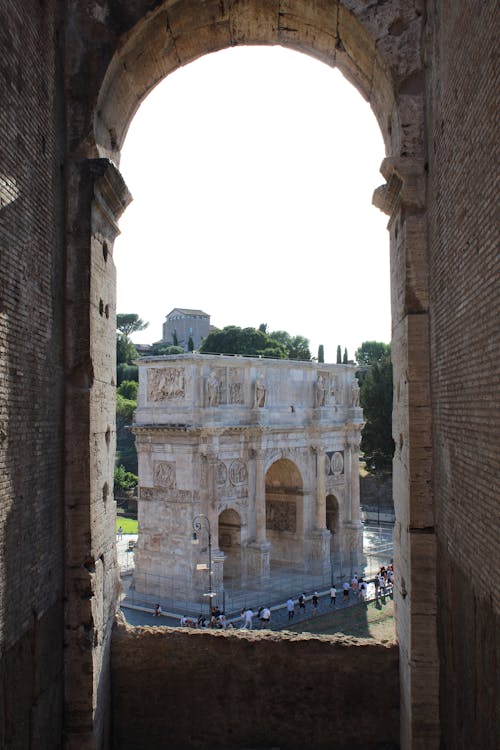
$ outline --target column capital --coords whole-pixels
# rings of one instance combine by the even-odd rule
[[[256,460],[260,460],[264,458],[264,450],[261,448],[253,447],[253,446],[249,448],[249,457],[252,459]]]
[[[311,444],[310,448],[313,454],[320,456],[324,454],[325,452],[325,447],[321,444]]]

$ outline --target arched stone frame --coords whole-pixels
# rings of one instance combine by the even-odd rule
[[[67,732],[79,734],[99,725],[105,701],[97,701],[97,694],[108,689],[101,681],[101,664],[109,658],[109,641],[118,588],[116,568],[105,568],[102,562],[112,548],[112,513],[105,511],[104,486],[111,486],[114,441],[105,438],[113,421],[115,280],[112,251],[117,219],[131,198],[115,166],[129,123],[142,98],[169,72],[205,53],[237,44],[278,44],[299,50],[340,68],[370,102],[380,124],[388,155],[381,168],[387,184],[375,193],[375,203],[390,215],[394,386],[394,435],[397,448],[394,465],[396,507],[395,560],[399,580],[396,595],[402,695],[402,747],[410,747],[425,734],[427,748],[438,745],[438,667],[436,627],[434,508],[431,487],[431,427],[429,369],[424,130],[424,67],[420,45],[422,26],[417,2],[412,10],[395,3],[365,7],[365,3],[258,0],[228,3],[209,0],[195,7],[186,0],[161,2],[153,12],[149,1],[138,2],[119,21],[97,13],[91,18],[83,12],[66,31],[67,126],[70,134],[65,176],[69,199],[66,209],[66,473],[65,477],[66,589],[66,703],[69,707]],[[75,620],[89,622],[96,638],[82,651]],[[72,677],[75,672],[93,674],[86,701]],[[101,309],[109,311],[103,333]]]
[[[244,563],[244,545],[245,541],[243,531],[243,524],[241,514],[234,508],[225,508],[219,512],[218,519],[218,548],[224,555],[224,572],[223,570],[224,582],[228,577],[242,579],[245,577]]]
[[[303,477],[297,461],[283,452],[281,456],[270,462],[266,462],[265,481],[266,531],[266,537],[271,546],[270,551],[271,563],[279,561],[290,563],[301,564],[304,557],[304,489]],[[292,477],[292,484],[286,484],[285,475]],[[272,477],[277,477],[278,481],[275,488],[270,484],[277,481]],[[277,517],[272,518],[273,514]]]
[[[330,562],[333,578],[343,572],[344,554],[344,542],[343,527],[345,516],[345,509],[343,506],[344,494],[337,491],[328,490],[325,499],[326,529],[330,532]]]

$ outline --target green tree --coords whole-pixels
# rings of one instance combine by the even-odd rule
[[[194,350],[194,342],[192,336],[189,336],[188,343],[188,350],[189,352],[193,352]]]
[[[138,382],[134,380],[129,381],[122,381],[117,390],[117,395],[119,395],[125,399],[137,402]]]
[[[204,339],[199,351],[202,353],[235,354],[239,354],[245,356],[269,356],[272,350],[272,356],[285,359],[287,356],[287,350],[274,340],[267,334],[262,331],[250,327],[242,329],[236,326],[227,326],[221,330],[216,332],[212,332]]]
[[[390,344],[376,341],[364,341],[355,353],[355,357],[358,364],[364,366],[369,366],[375,363],[383,360],[388,356],[390,356]]]
[[[348,355],[347,348],[344,348],[343,360],[343,364],[348,364]]]
[[[116,465],[122,464],[126,470],[137,474],[138,467],[137,456],[135,445],[135,436],[129,428],[133,421],[134,412],[137,407],[137,400],[127,398],[118,391],[121,389],[117,389],[116,400],[116,457],[115,461]],[[124,387],[124,391],[130,393],[133,387],[130,383]]]
[[[324,363],[324,348],[322,344],[318,346],[318,363]]]
[[[137,365],[134,365],[125,363],[121,363],[117,365],[117,375],[116,379],[118,387],[122,382],[133,380],[138,381],[138,369]]]
[[[389,355],[380,361],[375,362],[369,369],[364,378],[360,390],[360,402],[363,409],[365,424],[362,434],[361,449],[368,459],[367,466],[369,470],[374,467],[376,469],[390,467],[394,453],[394,442],[392,436],[392,416],[393,384],[392,365]]]
[[[336,360],[337,365],[342,363],[342,356],[341,347],[339,344],[337,347]]]
[[[177,332],[174,328],[173,335],[173,340],[172,342],[175,347],[179,346],[178,335],[177,337]]]
[[[149,324],[148,322],[144,322],[137,314],[123,314],[117,313],[116,326],[118,331],[122,334],[128,337],[134,332],[144,330]]]
[[[135,473],[125,470],[127,469],[121,464],[115,467],[114,472],[114,489],[115,493],[125,492],[129,492],[137,486],[138,482],[138,477]]]
[[[287,348],[287,359],[306,361],[311,361],[311,353],[309,349],[309,340],[301,335],[292,336],[286,331],[279,330],[270,333],[269,335],[273,340],[278,342]]]
[[[117,364],[123,364],[121,363],[129,364],[139,357],[138,353],[136,348],[126,334],[122,334],[118,333],[116,340],[116,350]]]
[[[184,349],[179,346],[168,345],[163,342],[159,342],[152,345],[151,350],[151,355],[155,356],[159,356],[180,354],[184,354]]]

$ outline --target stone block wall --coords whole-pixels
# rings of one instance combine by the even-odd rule
[[[394,507],[393,494],[393,484],[392,475],[386,476],[376,476],[368,474],[364,476],[360,476],[360,503],[362,508],[377,509],[377,507],[387,511],[392,511]]]
[[[47,0],[41,13],[38,0],[27,0],[21,3],[0,2],[0,135],[0,591],[0,748],[53,748],[53,737],[61,737],[63,708],[63,522],[62,499],[63,461],[63,310],[61,290],[64,267],[61,168],[63,160],[62,91],[57,61],[58,29],[54,19],[57,2]]]
[[[428,115],[430,277],[434,479],[438,544],[437,566],[441,689],[441,725],[444,748],[493,748],[495,744],[496,697],[498,689],[498,647],[500,592],[492,583],[500,555],[499,457],[499,370],[498,365],[500,305],[498,266],[498,115],[499,72],[497,55],[498,37],[498,6],[493,0],[477,3],[449,0],[432,9],[429,19],[433,42],[427,57],[432,60],[427,91]]]
[[[172,628],[130,628],[122,623],[115,629],[112,654],[113,730],[115,747],[125,750],[231,750],[237,748],[280,748],[284,750],[328,750],[369,750],[397,748],[399,735],[398,645],[375,644],[365,640],[336,637],[250,632],[212,632]]]
[[[396,220],[391,223],[393,277],[396,431],[395,479],[401,578],[397,594],[401,676],[401,720],[404,747],[489,748],[493,746],[497,678],[498,588],[490,583],[498,553],[498,282],[496,266],[496,181],[498,77],[496,58],[497,2],[393,0],[368,4],[359,0],[309,3],[259,0],[235,3],[145,0],[118,2],[0,1],[0,127],[0,641],[0,746],[8,748],[98,748],[106,745],[111,620],[118,595],[113,545],[112,457],[113,451],[114,223],[129,198],[117,172],[96,155],[118,155],[130,118],[143,95],[171,70],[207,52],[236,43],[281,43],[340,66],[371,101],[380,121],[389,155],[384,193]],[[277,715],[285,729],[303,704],[320,724],[346,708],[338,690],[318,695],[312,672],[305,670],[293,696]],[[263,686],[246,680],[245,661],[254,641],[243,639],[242,653],[234,646],[238,667],[222,676],[240,699],[229,707],[257,718],[263,714]],[[191,654],[181,650],[192,685],[209,683],[220,645],[237,641],[216,639],[217,647]],[[272,669],[274,687],[291,681],[295,646],[278,638],[262,670]],[[163,695],[134,690],[139,702],[138,725]],[[130,723],[137,709],[131,702],[131,687],[114,679],[128,701],[114,705]],[[176,688],[161,668],[151,681],[167,692]],[[226,694],[209,694],[214,715],[220,717]],[[355,747],[350,737],[333,735],[341,746]],[[303,657],[326,680],[316,658]],[[189,650],[198,646],[197,636],[185,639]],[[355,664],[360,667],[364,651],[356,649]],[[194,702],[203,711],[203,689]],[[150,636],[136,636],[146,650]],[[173,674],[183,678],[182,664]]]

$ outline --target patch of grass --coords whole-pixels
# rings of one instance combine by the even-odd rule
[[[325,614],[320,614],[304,623],[296,625],[287,629],[297,632],[308,632],[318,634],[340,634],[372,639],[381,642],[391,642],[395,640],[394,604],[390,596],[386,597],[377,601],[364,604],[358,604],[341,609],[329,611]]]
[[[138,534],[138,523],[137,519],[127,517],[121,515],[117,515],[116,520],[116,531],[118,531],[119,526],[121,526],[124,534]]]

